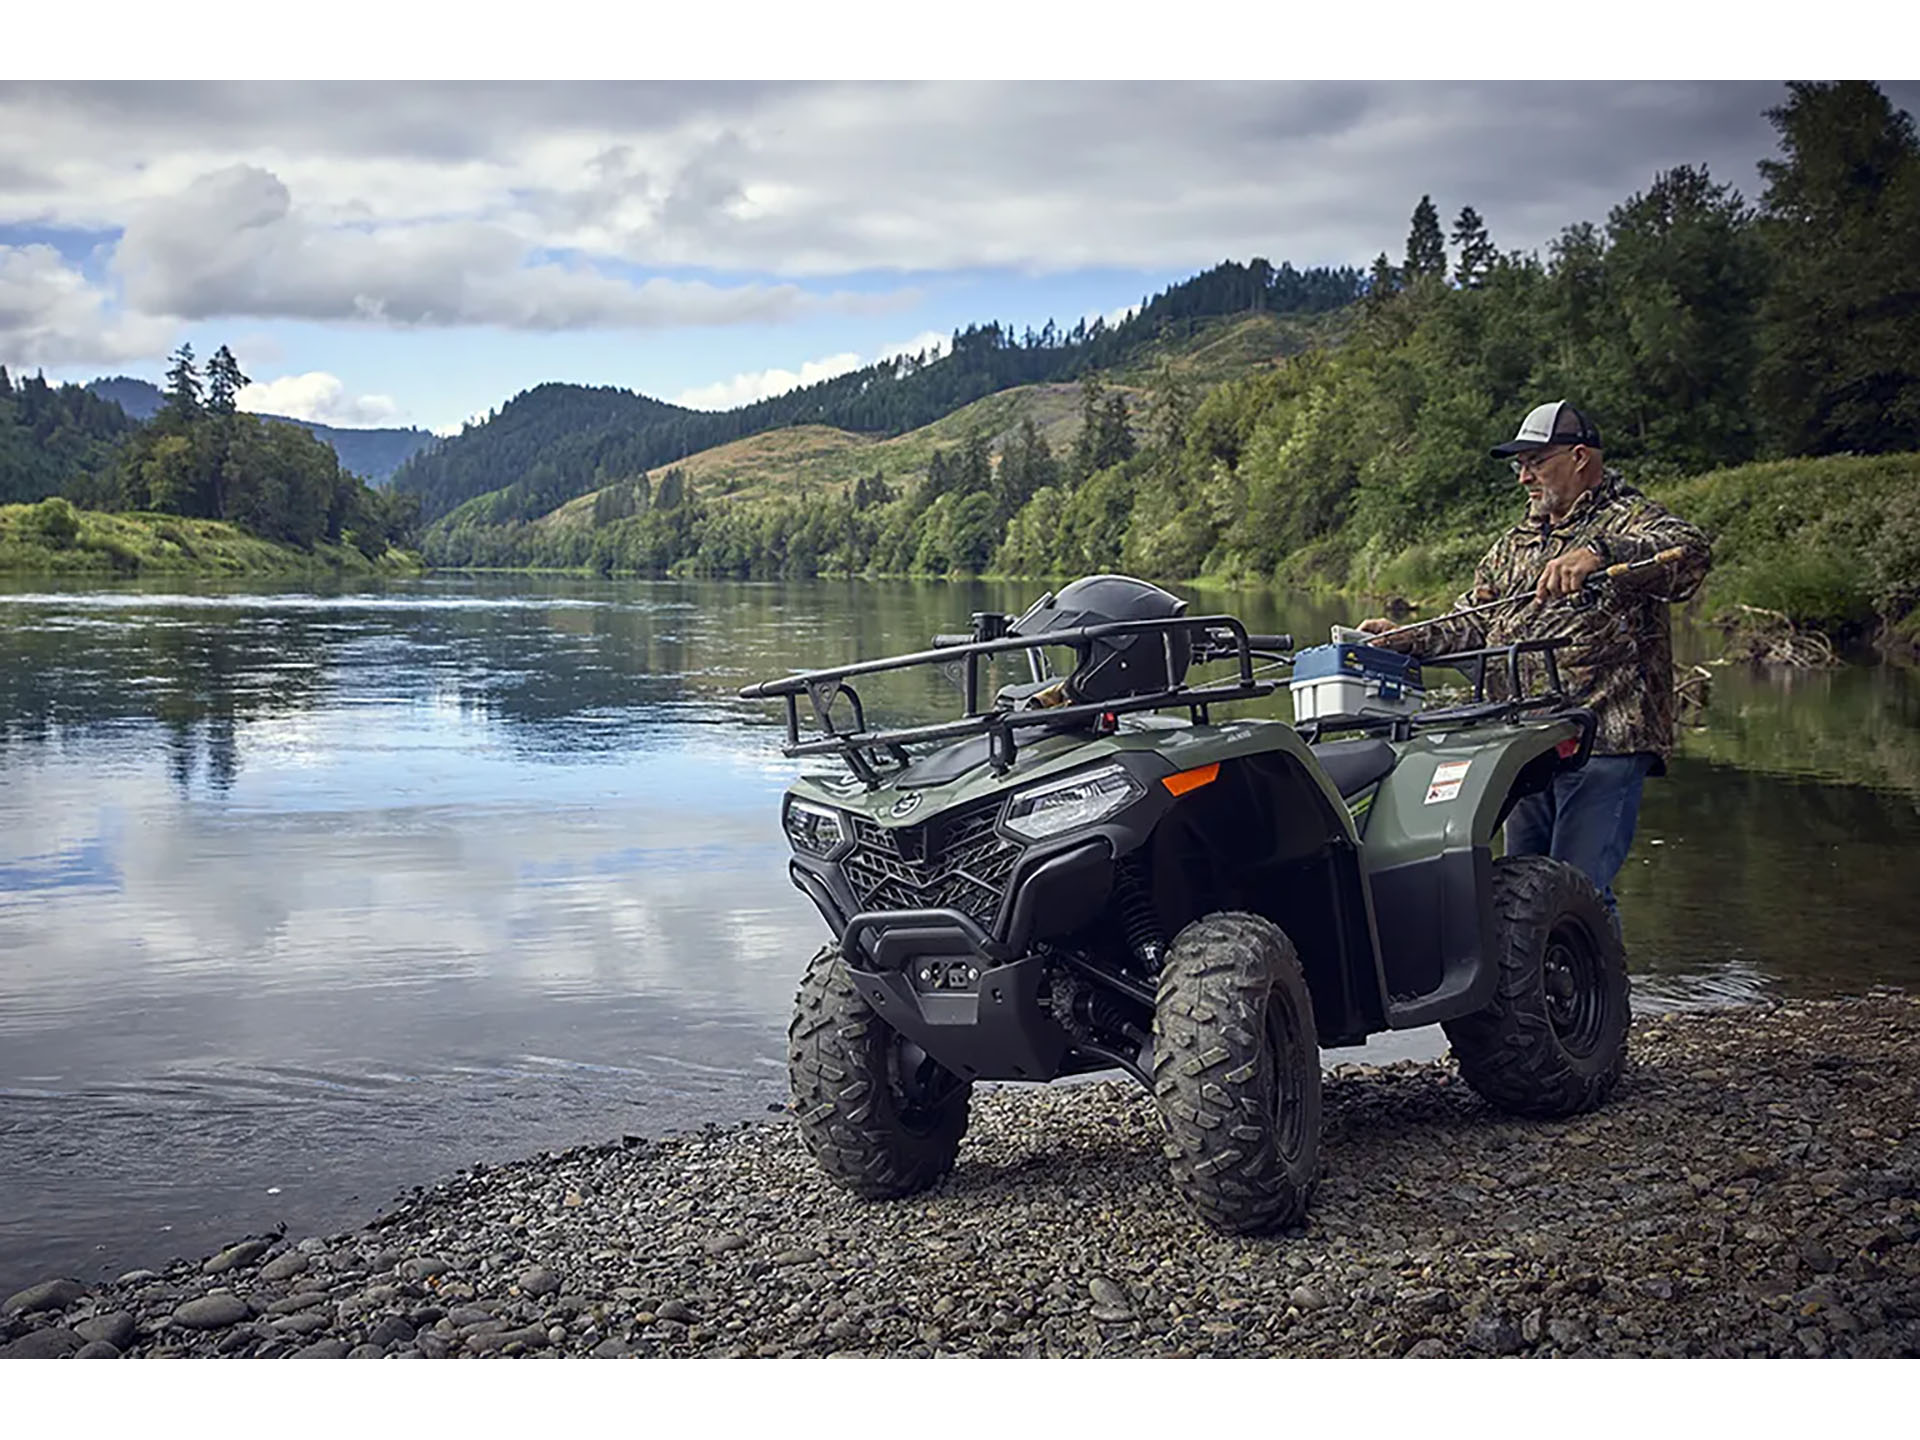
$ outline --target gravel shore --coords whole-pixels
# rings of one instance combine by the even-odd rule
[[[935,1190],[907,1202],[869,1205],[830,1188],[786,1121],[588,1147],[465,1172],[408,1196],[364,1230],[326,1237],[245,1239],[214,1256],[93,1286],[52,1279],[0,1305],[0,1356],[358,1356],[1283,1355],[1912,1356],[1920,1353],[1920,995],[1882,994],[1661,1017],[1635,1025],[1629,1074],[1604,1110],[1566,1122],[1514,1121],[1487,1108],[1444,1062],[1338,1066],[1326,1086],[1325,1176],[1307,1224],[1270,1238],[1230,1239],[1203,1229],[1172,1192],[1149,1097],[1129,1082],[979,1092],[957,1170]]]

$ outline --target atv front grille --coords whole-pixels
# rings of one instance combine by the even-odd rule
[[[948,908],[961,911],[990,932],[1022,846],[997,834],[995,823],[1002,801],[997,798],[932,819],[923,825],[888,829],[859,816],[851,816],[854,846],[841,863],[862,910]]]

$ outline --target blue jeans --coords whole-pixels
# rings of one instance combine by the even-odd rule
[[[1507,855],[1546,855],[1584,871],[1597,887],[1618,930],[1619,916],[1611,885],[1631,847],[1637,822],[1643,782],[1655,758],[1648,754],[1593,756],[1581,768],[1558,774],[1549,789],[1519,799],[1504,824]]]

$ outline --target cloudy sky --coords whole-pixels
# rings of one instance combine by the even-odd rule
[[[1550,83],[1285,82],[1259,83],[12,83],[0,86],[0,362],[67,380],[119,372],[159,379],[168,350],[187,339],[201,355],[227,342],[256,382],[244,404],[338,424],[451,427],[546,379],[616,385],[688,404],[724,407],[926,343],[968,322],[997,318],[1019,326],[1119,312],[1145,294],[1224,258],[1364,265],[1383,248],[1399,256],[1413,204],[1430,192],[1446,220],[1471,203],[1502,248],[1537,249],[1569,222],[1593,219],[1674,163],[1704,164],[1753,199],[1775,136],[1762,112],[1786,95],[1777,82]],[[1883,85],[1898,106],[1920,112],[1920,83]]]

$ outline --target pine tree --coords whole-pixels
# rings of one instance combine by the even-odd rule
[[[1485,223],[1472,206],[1465,206],[1456,219],[1451,238],[1458,251],[1455,273],[1456,282],[1463,288],[1480,288],[1498,260],[1498,251],[1491,241]]]
[[[1406,251],[1405,274],[1407,282],[1411,283],[1424,276],[1445,276],[1447,267],[1445,245],[1436,209],[1429,195],[1424,195],[1413,213]]]
[[[13,395],[13,386],[5,366],[0,363],[0,399],[9,398]]]
[[[1911,116],[1894,108],[1877,86],[1862,81],[1831,84],[1794,83],[1787,103],[1767,112],[1780,137],[1782,159],[1763,161],[1762,231],[1774,272],[1761,309],[1761,354],[1756,377],[1757,410],[1778,453],[1881,452],[1920,447],[1920,212],[1920,148]]]
[[[1391,263],[1383,250],[1378,254],[1369,272],[1366,297],[1370,304],[1379,304],[1400,290],[1400,273]]]
[[[202,381],[195,363],[191,344],[185,342],[169,357],[172,363],[167,373],[166,409],[178,418],[190,421],[202,411]]]
[[[229,415],[235,412],[237,394],[252,382],[241,370],[237,361],[226,345],[222,344],[210,361],[207,369],[208,385],[208,410],[214,414]]]

